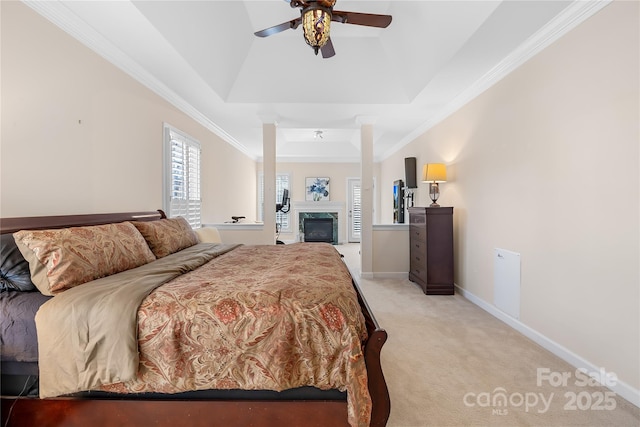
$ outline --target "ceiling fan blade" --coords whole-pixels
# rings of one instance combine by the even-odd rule
[[[332,42],[331,38],[329,38],[324,46],[322,46],[320,50],[321,50],[322,57],[326,59],[327,58],[333,57],[335,55],[335,51]]]
[[[368,14],[355,12],[333,11],[332,14],[332,21],[343,23],[374,27],[385,28],[392,22],[392,16],[388,15]]]
[[[300,24],[302,19],[301,17],[290,21],[285,22],[281,24],[271,27],[262,30],[254,33],[257,37],[267,37],[289,29],[296,29]]]

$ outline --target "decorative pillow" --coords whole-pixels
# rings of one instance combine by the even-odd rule
[[[0,237],[0,291],[10,290],[23,291],[37,291],[36,287],[31,280],[29,265],[17,247],[14,238],[12,234],[2,234]]]
[[[186,219],[177,216],[176,218],[164,219],[153,221],[143,222],[137,221],[133,223],[144,237],[153,253],[158,259],[198,243],[198,238]]]
[[[217,228],[208,226],[209,227],[204,227],[194,230],[197,236],[200,243],[223,243],[219,232]]]
[[[122,223],[48,230],[23,230],[13,234],[18,247],[29,264],[33,282],[43,295],[52,295],[93,280],[143,265],[156,259],[144,239],[135,227],[129,222]]]

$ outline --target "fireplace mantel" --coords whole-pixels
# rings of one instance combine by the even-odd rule
[[[344,210],[344,202],[328,201],[292,201],[291,204],[294,211],[307,212],[338,212]]]
[[[338,244],[342,244],[345,243],[346,232],[345,231],[345,222],[346,218],[345,213],[345,202],[329,201],[309,201],[291,201],[291,207],[294,231],[297,233],[300,228],[299,223],[299,214],[302,213],[312,212],[316,213],[321,212],[336,213],[338,217]],[[302,236],[297,236],[298,241]]]

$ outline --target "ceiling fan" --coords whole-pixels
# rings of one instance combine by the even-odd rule
[[[301,9],[301,17],[253,33],[259,37],[267,37],[288,29],[297,29],[302,22],[305,40],[313,49],[317,56],[319,49],[324,58],[333,57],[335,53],[330,37],[330,25],[331,21],[348,24],[385,28],[391,23],[392,17],[388,15],[382,15],[340,11],[332,10],[337,0],[284,0],[289,2],[291,7]]]

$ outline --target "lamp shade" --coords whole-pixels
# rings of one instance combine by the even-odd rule
[[[437,183],[446,182],[447,178],[446,173],[446,168],[445,164],[439,163],[431,163],[429,164],[424,164],[423,169],[423,174],[422,181],[430,183]]]

